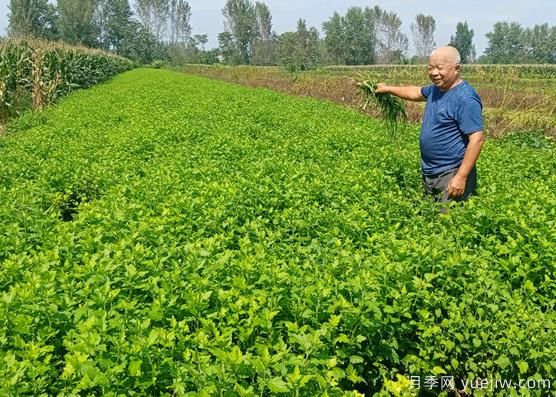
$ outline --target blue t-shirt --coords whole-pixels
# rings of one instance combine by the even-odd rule
[[[468,134],[483,130],[482,109],[481,99],[476,92],[465,80],[448,91],[444,92],[433,84],[421,88],[421,93],[427,100],[420,136],[420,144],[422,163],[422,171],[424,175],[436,175],[459,167],[463,160],[468,141]]]

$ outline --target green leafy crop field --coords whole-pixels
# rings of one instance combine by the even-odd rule
[[[7,135],[0,139],[0,395],[207,396],[317,396],[415,394],[401,391],[414,376],[453,376],[457,387],[469,379],[556,380],[556,148],[552,140],[538,136],[512,137],[487,143],[479,163],[479,196],[441,215],[435,205],[421,196],[417,126],[408,127],[400,141],[392,142],[379,122],[335,104],[159,70],[136,70],[124,73],[110,82],[72,95],[43,113],[27,114],[11,122]],[[547,395],[547,389],[521,389],[520,394]],[[484,393],[508,395],[508,389]]]

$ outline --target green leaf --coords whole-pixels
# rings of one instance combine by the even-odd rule
[[[355,355],[351,356],[350,357],[350,362],[353,364],[359,364],[364,362],[364,361],[363,357]]]
[[[141,371],[142,360],[133,360],[129,363],[129,367],[128,367],[130,375],[134,377],[136,377],[141,376],[142,372]]]
[[[505,355],[501,355],[496,361],[495,359],[495,363],[503,369],[504,369],[510,365],[511,363],[509,358]]]
[[[433,367],[432,372],[434,375],[446,374],[446,371],[442,368],[438,366],[434,366],[436,367]]]
[[[289,389],[288,385],[280,378],[279,377],[275,377],[275,378],[270,379],[267,383],[268,388],[274,393],[286,393],[290,390]]]

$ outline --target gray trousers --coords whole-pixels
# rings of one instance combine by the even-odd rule
[[[453,200],[456,201],[463,201],[468,199],[472,195],[476,195],[477,181],[477,174],[476,169],[474,166],[467,179],[465,190],[463,195],[455,199],[449,198],[447,192],[448,184],[458,171],[458,168],[436,175],[429,176],[423,175],[423,183],[425,194],[433,197],[434,201],[445,203]]]

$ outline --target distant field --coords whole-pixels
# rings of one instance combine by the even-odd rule
[[[11,121],[0,142],[0,396],[130,396],[297,396],[416,395],[407,389],[410,377],[453,376],[459,390],[463,381],[486,379],[527,380],[536,387],[518,392],[530,396],[550,395],[545,380],[556,380],[556,152],[554,141],[537,134],[514,135],[498,140],[488,140],[478,165],[480,194],[463,205],[455,205],[444,214],[421,193],[417,126],[410,126],[399,141],[391,141],[380,122],[328,101],[296,97],[266,89],[255,89],[170,71],[137,69],[120,75],[109,82],[72,94],[42,113],[28,113]],[[496,395],[512,395],[506,388]]]
[[[515,132],[536,132],[556,136],[556,65],[463,65],[463,76],[477,89],[483,100],[487,130],[491,136],[499,137]],[[409,84],[424,85],[429,83],[425,65],[389,66],[335,66],[307,72],[290,73],[278,67],[251,67],[209,66],[189,65],[183,70],[188,73],[254,86],[275,89],[297,95],[304,95],[327,99],[352,107],[359,108],[361,102],[351,80],[358,77],[358,73],[371,74],[381,81],[396,84]],[[421,120],[423,104],[408,103],[410,119],[416,122]]]

